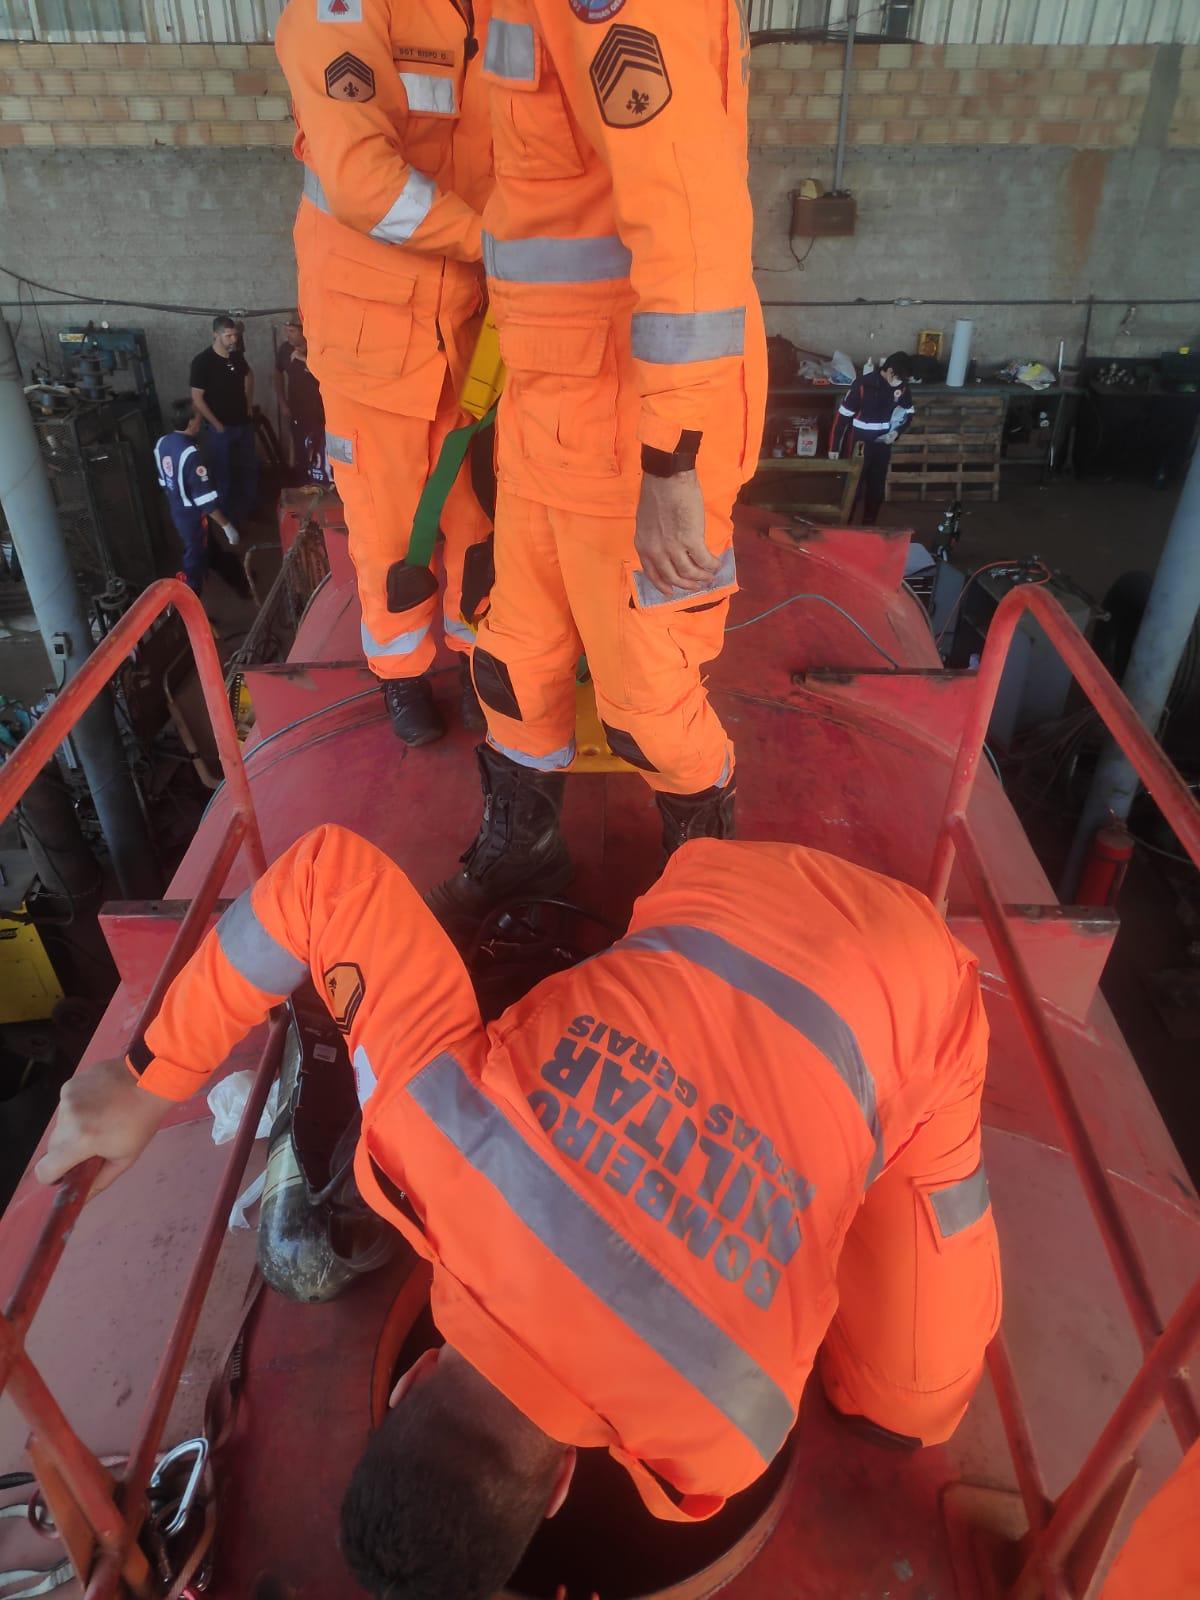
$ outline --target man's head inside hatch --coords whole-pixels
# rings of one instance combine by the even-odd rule
[[[488,1600],[503,1587],[542,1521],[559,1509],[567,1493],[576,1453],[545,1435],[463,1358],[449,1346],[424,1354],[395,1387],[388,1416],[373,1436],[353,1475],[341,1509],[341,1543],[346,1562],[361,1585],[380,1600]]]

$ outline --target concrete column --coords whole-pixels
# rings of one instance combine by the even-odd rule
[[[1195,449],[1156,573],[1151,594],[1135,640],[1122,688],[1149,731],[1157,732],[1182,655],[1200,608],[1200,449]],[[1139,787],[1139,779],[1115,742],[1110,740],[1100,758],[1063,876],[1060,897],[1067,902],[1074,896],[1085,857],[1097,830],[1113,819],[1126,820]]]
[[[91,654],[92,636],[70,564],[8,326],[0,316],[0,498],[47,654],[65,686]],[[105,692],[78,723],[72,736],[121,889],[126,898],[152,897],[158,892],[160,874],[118,731],[113,704]]]

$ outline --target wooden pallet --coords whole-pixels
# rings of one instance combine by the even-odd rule
[[[999,497],[1001,450],[1005,404],[1003,396],[975,395],[923,397],[918,388],[915,392],[916,417],[893,448],[886,498],[893,501],[957,498],[996,501]]]

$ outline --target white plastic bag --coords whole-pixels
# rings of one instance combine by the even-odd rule
[[[831,360],[827,365],[828,374],[834,383],[850,385],[854,383],[858,375],[853,361],[843,351],[835,350]]]
[[[213,1116],[212,1137],[215,1145],[221,1145],[233,1139],[248,1099],[253,1080],[252,1072],[245,1070],[231,1074],[216,1084],[208,1093],[207,1102]],[[255,1135],[256,1139],[268,1138],[278,1112],[280,1083],[277,1079],[272,1086]]]

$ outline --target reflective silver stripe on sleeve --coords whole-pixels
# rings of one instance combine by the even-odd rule
[[[633,257],[615,234],[579,239],[561,239],[538,237],[520,240],[500,241],[485,232],[482,237],[484,265],[489,276],[504,281],[528,283],[560,283],[604,281],[628,277]]]
[[[982,1160],[975,1171],[965,1178],[930,1192],[930,1198],[937,1218],[939,1230],[943,1238],[950,1238],[980,1220],[986,1213],[990,1204],[990,1197],[985,1169]]]
[[[369,657],[395,657],[410,654],[419,645],[429,632],[429,625],[427,624],[401,634],[391,641],[383,642],[377,640],[364,621],[360,625],[360,637],[364,653]]]
[[[353,443],[351,439],[340,436],[327,431],[325,437],[327,459],[347,465],[352,465],[354,461]]]
[[[854,426],[858,431],[871,432],[887,431],[892,427],[892,423],[890,419],[882,422],[868,422],[855,419]]]
[[[410,112],[421,113],[452,114],[457,110],[454,83],[449,79],[430,74],[402,71],[398,75],[405,90]]]
[[[821,996],[801,982],[711,931],[686,925],[666,925],[630,934],[613,947],[617,951],[640,949],[673,953],[708,971],[737,990],[756,999],[807,1039],[829,1062],[848,1087],[862,1113],[875,1148],[865,1179],[869,1185],[883,1168],[883,1151],[875,1082],[851,1027]]]
[[[280,996],[289,995],[308,975],[308,965],[287,951],[262,925],[252,907],[250,891],[245,891],[224,913],[217,925],[216,933],[221,950],[230,964],[247,981],[263,991]]]
[[[565,746],[545,756],[534,756],[506,746],[497,740],[489,732],[486,742],[500,753],[519,765],[535,770],[546,772],[563,770],[571,765],[576,755],[576,743],[573,736]]]
[[[838,409],[838,413],[844,416],[853,418],[856,414],[853,409],[849,409],[843,405],[839,405]]]
[[[742,354],[744,348],[745,306],[733,309],[679,314],[651,312],[635,314],[632,319],[632,353],[636,359],[657,364],[699,361]]]
[[[180,455],[176,464],[176,480],[179,494],[183,505],[190,508],[193,503],[187,492],[184,468],[191,456],[197,454],[197,448],[193,445],[186,448]]]
[[[195,498],[194,505],[198,507],[212,502],[218,499],[218,493],[214,490]]]
[[[528,24],[511,22],[493,18],[490,22],[484,60],[484,69],[498,77],[517,82],[531,83],[535,82],[535,45],[533,27]]]
[[[452,1054],[442,1053],[416,1075],[406,1092],[476,1171],[488,1180],[538,1241],[630,1330],[701,1395],[749,1441],[765,1462],[774,1458],[793,1424],[794,1410],[785,1393],[752,1357],[671,1282],[553,1169],[502,1112],[481,1094]]]
[[[409,174],[402,189],[385,215],[369,232],[370,236],[387,243],[405,244],[427,216],[436,195],[436,187],[432,179],[414,168],[410,168]]]
[[[633,577],[639,604],[643,610],[688,599],[697,604],[705,604],[705,594],[732,584],[736,581],[736,563],[732,545],[722,556],[718,570],[711,580],[700,589],[694,591],[676,587],[667,593],[661,592],[641,570],[635,570]]]

